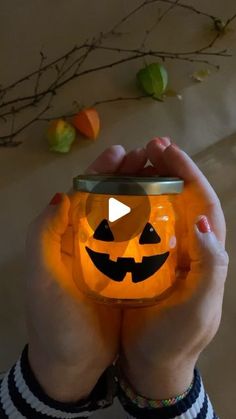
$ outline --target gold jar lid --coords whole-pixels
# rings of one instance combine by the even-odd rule
[[[78,175],[73,180],[73,186],[75,191],[87,192],[92,193],[100,194],[123,195],[147,195],[178,194],[183,191],[184,183],[182,179],[175,177],[161,177],[157,176],[147,177],[125,176],[113,175],[91,175]]]

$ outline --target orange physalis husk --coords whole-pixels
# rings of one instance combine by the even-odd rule
[[[96,139],[100,131],[100,120],[99,115],[96,109],[92,108],[88,108],[80,111],[73,119],[73,123],[74,127],[84,135],[89,138],[92,139]]]

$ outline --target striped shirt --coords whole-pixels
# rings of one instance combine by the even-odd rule
[[[16,363],[5,375],[0,382],[0,419],[48,419],[52,418],[69,419],[81,419],[91,417],[96,410],[105,408],[112,405],[114,397],[118,397],[126,412],[121,419],[217,419],[212,407],[211,403],[205,391],[199,372],[195,370],[194,382],[190,391],[185,398],[173,405],[160,408],[141,408],[136,406],[123,392],[114,379],[113,370],[108,368],[99,380],[88,399],[74,403],[66,403],[55,401],[46,395],[37,381],[30,367],[28,360],[28,349],[26,345],[20,358]]]

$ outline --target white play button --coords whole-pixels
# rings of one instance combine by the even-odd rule
[[[131,208],[118,200],[114,198],[109,198],[109,205],[108,218],[110,222],[113,222],[121,218],[131,212]]]

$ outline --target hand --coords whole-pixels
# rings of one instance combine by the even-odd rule
[[[182,204],[185,208],[188,232],[189,254],[189,261],[186,267],[186,257],[180,259],[178,269],[180,278],[175,289],[169,298],[149,308],[129,309],[124,310],[122,332],[122,353],[120,359],[120,364],[127,378],[137,393],[149,398],[156,399],[168,398],[184,392],[192,381],[194,367],[199,355],[212,339],[217,331],[220,322],[225,279],[227,274],[228,258],[224,249],[225,237],[225,222],[220,203],[214,191],[204,176],[190,158],[166,138],[152,140],[147,146],[147,156],[154,167],[145,170],[151,173],[155,172],[163,176],[177,176],[185,180],[185,189],[182,195]],[[197,217],[205,215],[211,228],[211,232],[203,233],[198,229],[196,223]],[[203,221],[197,224],[201,230]]]
[[[56,205],[49,205],[36,219],[30,226],[26,244],[27,268],[27,320],[29,332],[29,361],[37,379],[46,393],[51,397],[59,401],[77,401],[87,396],[91,391],[103,372],[113,361],[118,351],[120,323],[120,310],[96,304],[88,299],[78,290],[73,281],[72,274],[72,228],[70,224],[70,208],[73,198],[59,193]],[[88,171],[94,173],[102,171],[108,172],[115,172],[122,162],[125,155],[124,149],[120,146],[113,146],[108,149],[89,167]]]

